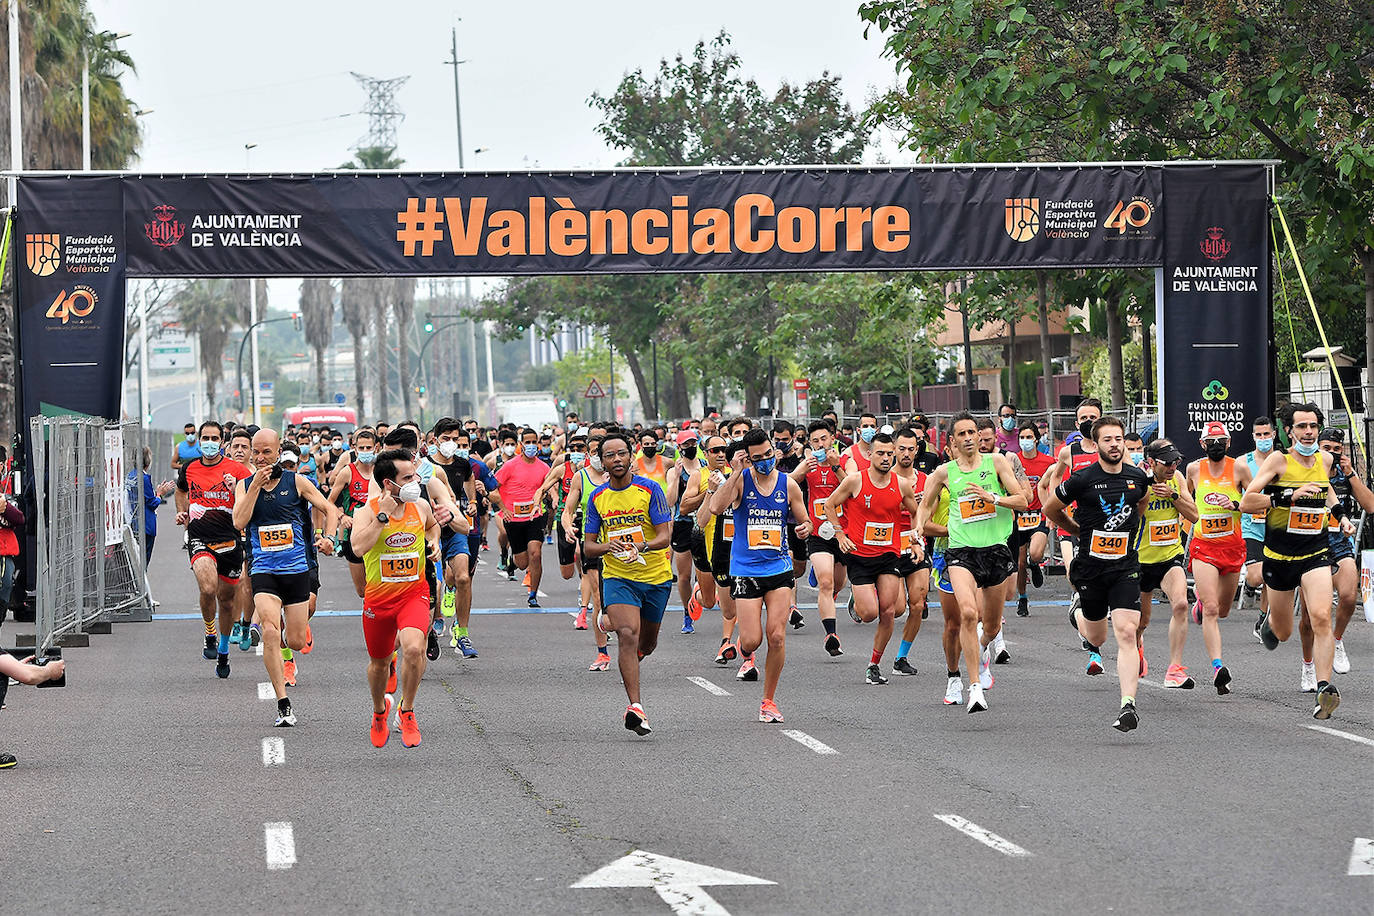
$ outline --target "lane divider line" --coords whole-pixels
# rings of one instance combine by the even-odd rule
[[[282,766],[285,762],[285,754],[284,739],[280,737],[268,737],[262,739],[262,758],[264,767]]]
[[[952,814],[934,814],[935,818],[983,844],[1005,855],[1016,857],[1027,857],[1031,855],[1027,850],[996,834],[962,817]]]
[[[1343,738],[1352,741],[1374,747],[1374,739],[1350,733],[1340,730],[1324,726],[1312,725],[1304,726],[1311,730]]]
[[[816,753],[822,755],[838,755],[838,751],[804,732],[793,729],[783,729],[781,734],[801,744]]]
[[[1347,876],[1363,876],[1374,875],[1374,839],[1356,837],[1353,844],[1348,865]]]
[[[712,682],[702,677],[696,676],[688,676],[686,679],[710,693],[716,696],[731,696],[730,693]]]
[[[266,863],[269,870],[282,870],[291,868],[297,861],[292,824],[288,822],[270,822],[265,824],[265,837]]]
[[[258,682],[258,694],[259,700],[275,700],[275,692],[271,682]]]

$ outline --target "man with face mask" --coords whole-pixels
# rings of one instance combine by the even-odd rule
[[[1127,460],[1133,465],[1139,467],[1143,465],[1145,457],[1143,439],[1139,433],[1131,432],[1126,434],[1125,443],[1127,454]]]
[[[340,553],[349,564],[350,573],[357,595],[362,598],[367,584],[363,559],[351,547],[351,529],[354,515],[377,491],[373,478],[373,468],[377,452],[377,434],[371,429],[363,426],[354,436],[354,460],[336,467],[327,500],[332,504],[339,505],[342,498],[344,517],[339,521]]]
[[[1008,454],[1016,452],[1018,445],[1018,419],[1017,408],[1012,403],[1003,403],[998,411],[995,442],[997,448]]]
[[[1247,464],[1228,457],[1229,433],[1222,423],[1214,421],[1207,424],[1200,441],[1206,456],[1190,464],[1185,475],[1200,516],[1189,541],[1189,562],[1194,575],[1197,600],[1193,607],[1193,621],[1200,624],[1213,670],[1214,686],[1220,696],[1229,694],[1232,675],[1222,662],[1219,618],[1228,616],[1245,557],[1245,545],[1240,529],[1239,500],[1253,478]]]
[[[1183,456],[1168,439],[1156,439],[1146,449],[1150,479],[1149,499],[1143,514],[1139,549],[1141,605],[1141,621],[1138,632],[1141,659],[1140,670],[1142,678],[1148,672],[1143,645],[1143,632],[1150,622],[1154,591],[1163,589],[1171,612],[1168,628],[1170,662],[1164,681],[1165,688],[1192,689],[1196,683],[1182,663],[1188,628],[1187,584],[1182,543],[1182,524],[1197,522],[1198,512],[1185,477],[1177,468]]]
[[[677,433],[677,457],[670,471],[666,495],[673,512],[673,527],[670,541],[671,557],[676,577],[678,591],[684,614],[681,632],[688,635],[694,632],[694,621],[699,619],[703,610],[698,591],[693,585],[692,536],[694,525],[691,515],[682,511],[682,505],[689,483],[693,478],[704,479],[706,461],[698,454],[699,445],[697,433],[689,428]]]
[[[216,673],[221,679],[229,676],[228,650],[234,614],[234,601],[244,557],[232,516],[236,483],[251,475],[245,466],[223,456],[223,428],[214,421],[205,421],[199,429],[199,456],[183,465],[178,472],[175,499],[177,511],[176,524],[187,527],[190,564],[196,579],[205,633],[204,658],[217,661]]]
[[[1023,422],[1020,427],[1014,463],[1020,466],[1028,486],[1030,501],[1027,510],[1017,513],[1012,544],[1018,563],[1016,585],[1018,592],[1016,616],[1023,617],[1030,616],[1026,588],[1028,578],[1033,586],[1038,589],[1044,585],[1044,575],[1041,567],[1048,544],[1048,529],[1043,516],[1038,483],[1054,464],[1054,458],[1040,451],[1038,429],[1033,422]]]
[[[1265,534],[1266,512],[1244,513],[1241,519],[1241,528],[1246,547],[1244,574],[1245,587],[1252,595],[1258,591],[1261,614],[1267,609],[1268,596],[1263,584],[1263,546]],[[1262,415],[1252,423],[1252,437],[1256,447],[1244,456],[1244,460],[1253,478],[1258,472],[1260,467],[1275,447],[1275,426],[1271,418]],[[1315,692],[1315,675],[1313,675],[1313,689]],[[1256,636],[1258,632],[1258,619],[1256,625]]]
[[[546,521],[542,499],[542,485],[550,471],[550,467],[538,458],[538,438],[535,429],[527,427],[521,431],[521,449],[518,455],[512,455],[514,441],[508,434],[502,441],[505,460],[495,474],[504,502],[503,520],[506,539],[511,551],[512,566],[508,567],[508,576],[513,579],[513,569],[529,571],[527,606],[538,609],[538,591],[542,573],[542,551]]]
[[[778,420],[774,425],[772,433],[773,443],[778,456],[777,467],[780,472],[790,477],[802,461],[802,454],[797,450],[796,430],[792,423],[786,420]],[[787,528],[789,550],[792,557],[794,578],[800,579],[806,571],[807,558],[806,539],[796,535],[795,528],[789,521]],[[794,604],[790,612],[790,625],[795,629],[801,629],[805,624],[804,617]]]
[[[807,427],[808,454],[789,475],[802,487],[810,516],[812,531],[805,541],[807,554],[816,580],[818,612],[825,633],[823,647],[833,658],[843,654],[837,633],[835,596],[844,587],[846,576],[845,558],[836,536],[837,520],[827,521],[826,499],[835,491],[845,474],[845,460],[834,446],[833,434],[830,425],[823,420],[814,420]]]
[[[283,628],[287,646],[294,651],[303,650],[307,641],[311,556],[311,506],[327,519],[323,532],[314,536],[313,549],[325,554],[332,553],[337,511],[304,475],[283,468],[279,460],[284,457],[276,432],[265,428],[257,433],[252,442],[254,475],[237,483],[233,515],[234,526],[246,532],[250,550],[250,577],[252,588],[253,618],[265,641],[263,660],[278,703],[275,727],[293,727],[297,721],[287,693],[284,661],[276,648],[282,644]]]
[[[608,637],[599,622],[603,608],[601,600],[601,558],[591,557],[583,547],[584,533],[582,527],[589,498],[609,478],[604,469],[601,454],[601,444],[605,437],[606,429],[599,424],[592,427],[587,440],[587,459],[571,481],[559,523],[564,537],[570,538],[577,544],[580,557],[580,572],[579,611],[574,628],[584,630],[589,628],[588,619],[595,639],[596,655],[588,670],[595,671],[609,670]]]
[[[1080,402],[1075,412],[1077,429],[1082,438],[1061,448],[1054,465],[1046,475],[1042,476],[1037,486],[1039,497],[1043,506],[1049,494],[1073,473],[1092,466],[1098,462],[1097,447],[1091,436],[1092,425],[1102,416],[1102,406],[1099,400],[1089,397]],[[1077,537],[1061,526],[1057,531],[1059,554],[1064,564],[1066,575],[1071,574],[1071,567],[1078,544]],[[1071,598],[1071,611],[1078,608],[1079,595],[1076,590]],[[1088,648],[1085,640],[1084,649]]]
[[[187,422],[184,429],[184,438],[176,444],[171,461],[171,467],[174,472],[179,472],[183,466],[201,456],[197,434],[197,428],[194,423]]]
[[[632,462],[632,472],[636,475],[652,479],[666,492],[669,464],[661,454],[659,440],[652,430],[639,434],[637,441],[639,453]]]
[[[355,513],[352,543],[363,558],[366,572],[363,613],[363,630],[369,658],[367,676],[372,702],[370,738],[374,748],[387,744],[392,700],[386,689],[392,654],[399,637],[401,662],[399,673],[400,698],[396,718],[404,747],[417,747],[422,740],[414,712],[414,702],[426,664],[425,646],[430,620],[430,596],[424,573],[425,563],[440,561],[440,525],[428,503],[423,500],[414,453],[404,449],[390,449],[376,456],[373,472],[380,495],[373,496]]]
[[[553,516],[555,520],[562,516],[565,504],[573,479],[586,462],[587,433],[579,428],[571,428],[565,436],[565,450],[560,453],[560,460],[552,466],[536,497],[541,503],[549,497],[554,505]],[[575,573],[576,541],[566,537],[565,533],[555,524],[551,534],[557,550],[561,575],[565,580],[572,579]]]
[[[846,463],[846,470],[848,474],[855,474],[867,468],[871,461],[871,444],[878,431],[878,423],[875,415],[866,412],[861,415],[856,442],[845,451]]]
[[[1323,423],[1323,413],[1314,403],[1289,404],[1283,418],[1292,447],[1289,453],[1271,453],[1252,480],[1241,501],[1241,512],[1267,511],[1263,576],[1269,591],[1269,609],[1259,624],[1260,641],[1271,651],[1292,635],[1294,592],[1302,589],[1303,607],[1313,630],[1313,659],[1318,680],[1317,701],[1312,718],[1328,720],[1340,704],[1340,694],[1332,682],[1334,643],[1331,615],[1332,582],[1327,515],[1334,514],[1339,522],[1346,516],[1329,484],[1335,457],[1319,449],[1318,436]]]

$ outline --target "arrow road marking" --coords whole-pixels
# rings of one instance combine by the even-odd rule
[[[838,755],[836,750],[802,731],[791,729],[784,729],[781,733],[817,753],[823,755]]]
[[[1025,857],[1031,855],[1027,850],[992,832],[957,815],[949,814],[935,814],[934,817],[974,839],[1005,855],[1016,857]]]
[[[1311,730],[1343,738],[1370,746],[1374,746],[1374,739],[1369,738],[1353,734],[1340,730],[1324,726],[1308,725],[1307,728]]]
[[[575,882],[571,888],[652,887],[677,916],[729,916],[728,911],[703,890],[703,886],[734,885],[774,885],[772,881],[641,850],[637,850]]]
[[[1363,876],[1374,875],[1374,840],[1367,838],[1355,838],[1350,856],[1347,874],[1351,876]]]
[[[262,738],[262,758],[264,767],[283,766],[285,761],[284,739],[279,737]]]
[[[712,682],[702,677],[694,676],[690,676],[685,678],[715,696],[730,696],[730,693]]]
[[[275,699],[275,692],[271,682],[258,682],[258,696],[260,700],[270,700]]]
[[[269,870],[278,870],[289,869],[297,862],[296,856],[292,824],[288,822],[272,822],[265,825],[266,862]]]

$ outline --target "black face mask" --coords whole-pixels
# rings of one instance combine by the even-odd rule
[[[1078,425],[1078,430],[1084,438],[1088,438],[1091,436],[1091,432],[1094,421],[1092,420],[1083,420]]]
[[[1211,441],[1206,446],[1206,454],[1209,459],[1215,461],[1221,461],[1226,457],[1227,447],[1227,442]]]
[[[645,446],[642,450],[643,456],[647,458],[651,458],[655,456],[658,450],[656,446]]]
[[[681,452],[684,457],[688,459],[694,459],[697,454],[697,445],[695,444],[682,445]]]

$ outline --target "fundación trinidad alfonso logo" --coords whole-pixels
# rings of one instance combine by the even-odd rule
[[[1039,233],[1041,227],[1040,198],[1007,198],[1005,202],[1005,229],[1010,238],[1018,242],[1025,242],[1031,240]]]
[[[185,224],[176,218],[176,208],[169,205],[158,205],[153,208],[153,219],[145,224],[145,234],[152,243],[163,249],[169,248],[180,242],[185,232]]]
[[[1213,261],[1222,261],[1229,255],[1232,247],[1231,242],[1224,238],[1224,229],[1220,227],[1208,227],[1205,233],[1205,237],[1200,243],[1200,250],[1205,257]]]
[[[1204,389],[1201,396],[1204,400],[1215,401],[1221,401],[1229,398],[1229,391],[1219,380],[1213,379]]]
[[[26,234],[25,241],[26,263],[31,272],[38,277],[51,276],[61,265],[61,237],[57,234],[38,233],[40,234]]]

